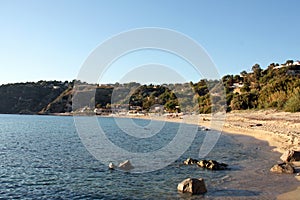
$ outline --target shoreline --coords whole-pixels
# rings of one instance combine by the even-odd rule
[[[215,128],[224,134],[239,135],[250,136],[258,140],[267,142],[270,147],[275,147],[271,150],[281,153],[291,149],[300,151],[300,113],[294,113],[280,112],[272,110],[268,110],[266,111],[242,111],[227,113],[225,114],[225,118],[220,121],[223,125],[220,130],[220,126]],[[171,118],[164,116],[106,116],[109,117],[118,117],[143,119],[164,121],[182,123],[187,123],[196,125],[210,129],[215,129],[214,124],[219,120],[217,115],[216,117],[209,114],[202,114],[198,115],[186,116]],[[300,183],[296,188],[286,193],[281,194],[276,198],[281,200],[295,199],[300,193]],[[300,161],[292,163],[298,172],[300,169]],[[300,176],[293,175],[297,180],[300,181]],[[280,159],[278,156],[278,162]]]
[[[40,114],[38,115],[59,116],[90,116],[107,117],[130,118],[165,121],[171,122],[193,124],[202,127],[206,127],[209,129],[213,129],[218,130],[224,133],[238,134],[242,135],[251,136],[257,139],[268,142],[270,146],[275,146],[274,151],[281,153],[291,149],[300,151],[300,112],[296,113],[290,113],[273,110],[267,110],[251,111],[248,110],[244,111],[234,111],[229,113],[225,113],[221,115],[216,114],[213,116],[210,114],[188,115],[183,115],[175,117],[168,117],[164,115],[96,115],[93,113],[86,114],[76,113],[75,115],[72,113],[56,113]]]
[[[240,135],[250,136],[259,140],[266,141],[270,147],[275,147],[271,151],[276,151],[282,154],[284,152],[291,149],[300,151],[300,113],[290,113],[272,110],[266,110],[252,111],[246,110],[248,111],[235,111],[218,116],[217,114],[213,116],[210,114],[186,115],[175,117],[170,117],[154,115],[103,115],[98,117],[107,117],[130,118],[165,121],[171,122],[192,124],[210,129],[215,129],[220,131],[225,134]],[[277,199],[295,199],[300,193],[300,184],[296,189],[279,195]],[[296,170],[300,171],[300,162],[293,162]],[[49,115],[62,116],[72,116],[72,114],[66,114],[54,113]],[[294,175],[294,176],[300,182],[300,176]],[[223,124],[223,126],[218,126],[219,122]],[[278,156],[278,162],[280,159]]]

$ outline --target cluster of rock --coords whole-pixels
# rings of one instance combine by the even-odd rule
[[[282,173],[293,174],[295,171],[294,167],[291,164],[287,163],[279,163],[281,164],[277,164],[273,166],[270,170],[271,172],[278,173]]]
[[[286,152],[280,157],[284,162],[279,164],[275,164],[270,170],[271,172],[278,173],[282,173],[291,174],[295,173],[295,169],[291,163],[292,162],[296,161],[300,161],[300,151],[289,150]]]
[[[289,162],[300,161],[300,151],[289,150],[285,152],[280,158],[281,159],[285,162]]]
[[[196,165],[202,168],[213,170],[223,170],[228,169],[228,165],[227,164],[218,162],[214,160],[198,160],[191,158],[189,158],[183,162],[185,165],[189,165],[198,164]]]
[[[207,192],[207,190],[205,184],[204,179],[200,178],[188,178],[179,183],[177,187],[178,191],[184,193],[199,194],[203,194]],[[189,158],[184,161],[184,165],[196,165],[202,168],[213,170],[223,170],[227,169],[228,165],[227,164],[218,162],[214,160],[199,160],[191,158]]]

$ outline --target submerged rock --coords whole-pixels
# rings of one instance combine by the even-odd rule
[[[183,193],[200,194],[206,193],[207,191],[206,186],[204,180],[205,179],[200,178],[198,179],[192,178],[188,178],[179,183],[177,187],[178,191],[182,192]]]
[[[280,163],[282,164],[277,164],[273,166],[270,170],[271,172],[276,173],[282,173],[293,174],[295,171],[294,167],[291,164],[287,163]]]

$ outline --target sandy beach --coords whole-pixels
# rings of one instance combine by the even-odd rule
[[[279,112],[274,110],[270,110],[266,111],[237,111],[224,114],[218,116],[217,114],[213,116],[211,114],[189,115],[185,115],[177,117],[170,117],[153,115],[147,116],[131,116],[131,117],[174,122],[194,124],[212,129],[220,129],[224,133],[240,134],[254,137],[257,139],[263,140],[268,142],[270,146],[275,146],[275,150],[282,153],[289,149],[300,150],[300,113]]]
[[[273,110],[268,110],[266,111],[237,111],[225,114],[220,116],[207,114],[194,115],[190,116],[169,117],[163,116],[135,116],[141,118],[174,122],[195,124],[210,129],[221,129],[223,133],[237,134],[242,135],[250,136],[260,140],[266,141],[271,146],[275,148],[272,150],[282,153],[288,150],[300,150],[300,113],[294,113],[280,112]],[[278,199],[300,199],[300,183],[296,190],[278,196]],[[293,162],[294,165],[297,172],[300,172],[300,162]],[[295,174],[295,178],[300,182],[300,177]],[[279,157],[277,161],[281,161]]]

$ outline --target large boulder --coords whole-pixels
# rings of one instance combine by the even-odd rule
[[[300,151],[289,150],[285,152],[285,153],[279,158],[285,162],[287,162],[300,161]]]
[[[291,164],[287,163],[280,163],[282,164],[277,164],[273,166],[270,170],[271,172],[278,173],[282,173],[293,174],[295,171],[294,167]]]
[[[178,190],[179,191],[183,193],[200,194],[206,193],[207,191],[205,184],[204,179],[200,178],[199,179],[193,178],[188,178],[179,183],[177,188]]]

